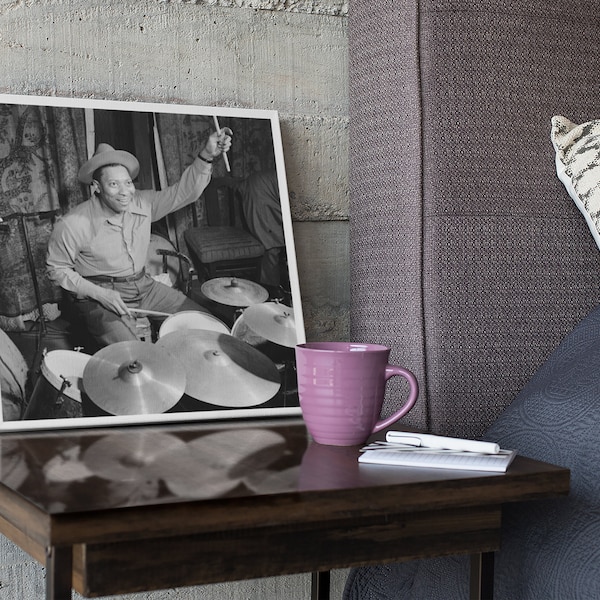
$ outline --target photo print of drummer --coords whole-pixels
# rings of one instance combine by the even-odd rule
[[[160,191],[135,189],[134,181],[140,170],[138,159],[130,153],[100,142],[94,155],[80,167],[78,178],[80,182],[91,186],[92,196],[57,221],[49,241],[46,262],[46,272],[51,281],[62,288],[76,315],[100,348],[113,343],[137,340],[135,309],[148,312],[209,311],[179,291],[152,278],[145,270],[151,235],[151,223],[197,200],[211,180],[213,162],[230,149],[232,132],[228,127],[212,133],[190,166],[186,168],[178,182]]]
[[[305,338],[287,182],[278,113],[269,110],[121,102],[113,100],[0,96],[0,270],[3,280],[0,301],[0,347],[6,368],[0,372],[2,399],[0,428],[20,430],[170,421],[244,418],[247,410],[263,416],[299,414],[295,357],[295,346]]]

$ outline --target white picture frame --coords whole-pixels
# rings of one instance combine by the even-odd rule
[[[69,347],[70,339],[50,342],[45,336],[53,321],[48,319],[46,302],[39,298],[39,282],[30,281],[37,292],[34,319],[26,322],[25,333],[37,338],[34,356],[27,355],[30,371],[22,414],[16,419],[3,406],[0,422],[0,431],[36,430],[137,424],[258,418],[300,415],[295,378],[295,344],[305,342],[304,326],[286,174],[278,112],[269,110],[37,96],[0,95],[0,164],[7,166],[20,144],[38,145],[41,158],[58,155],[58,120],[47,126],[42,119],[30,126],[31,131],[26,137],[27,124],[19,130],[20,140],[8,129],[9,115],[57,113],[63,117],[73,111],[86,122],[85,131],[86,161],[101,142],[136,153],[147,133],[139,131],[138,122],[154,123],[144,156],[151,158],[146,166],[139,157],[147,186],[168,185],[162,140],[156,123],[212,122],[214,126],[233,130],[231,151],[213,166],[213,179],[226,178],[244,182],[259,168],[272,164],[277,184],[285,244],[279,255],[283,284],[273,289],[250,275],[225,275],[212,277],[214,287],[205,287],[208,277],[200,273],[189,294],[205,303],[213,315],[227,327],[228,331],[204,329],[204,325],[182,322],[162,336],[157,322],[143,344],[141,363],[147,375],[156,362],[155,353],[166,353],[178,372],[185,372],[186,386],[181,398],[173,405],[174,383],[151,378],[156,387],[167,389],[168,400],[162,401],[136,373],[127,372],[133,382],[115,384],[119,371],[113,363],[137,362],[138,344],[112,345],[89,352]],[[44,220],[51,230],[56,219],[69,212],[60,204],[64,195],[59,175],[51,174],[59,205],[22,207],[17,196],[4,195],[0,199],[0,246],[4,230],[7,235],[27,234],[28,222]],[[200,353],[216,344],[232,366],[223,370],[222,386],[215,386],[213,374],[200,380],[196,375],[208,367],[199,355],[197,371],[191,372],[189,354]],[[242,306],[230,299],[224,289],[241,283],[258,295]],[[189,248],[180,245],[181,232],[171,231],[168,222],[158,223],[175,253],[189,255]],[[30,260],[30,280],[44,278],[43,253],[39,250]],[[207,208],[205,197],[194,203],[194,226],[211,227],[205,214],[196,215]],[[154,399],[154,405],[131,414],[122,411],[120,401],[141,406],[144,393]],[[74,410],[66,418],[60,410],[48,413],[47,402],[73,404]],[[224,201],[230,217],[239,209],[240,197],[234,195],[235,207],[227,196]],[[180,269],[188,271],[179,258],[167,257],[166,272],[155,276],[167,280],[172,259],[179,262]],[[235,402],[233,388],[257,398]],[[7,331],[21,349],[24,331]],[[235,216],[236,227],[245,228],[243,214]],[[57,304],[58,319],[65,319],[60,300]],[[164,342],[169,334],[178,338],[178,344]],[[286,331],[265,322],[280,323],[284,320]],[[83,361],[74,373],[63,373]],[[119,395],[119,400],[107,401],[109,394]],[[195,258],[189,256],[193,270],[197,271]],[[38,411],[33,404],[42,403],[46,408]],[[229,391],[229,399],[222,397],[225,392],[214,387]],[[262,382],[253,390],[256,376]],[[179,345],[186,356],[177,355]],[[263,300],[262,289],[269,293]],[[75,354],[85,354],[82,361]]]

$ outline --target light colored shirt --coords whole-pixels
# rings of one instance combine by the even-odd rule
[[[57,221],[49,241],[46,264],[48,277],[53,283],[81,297],[94,297],[96,286],[84,277],[100,275],[123,277],[139,272],[146,265],[151,231],[151,223],[159,220],[168,214],[198,199],[210,181],[213,166],[196,158],[193,163],[185,170],[179,182],[161,191],[147,190],[136,190],[127,211],[118,215],[106,207],[95,196],[77,206],[66,215]]]

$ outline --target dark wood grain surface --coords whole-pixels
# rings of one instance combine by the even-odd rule
[[[271,420],[236,423],[189,424],[10,434],[1,436],[0,530],[43,564],[60,567],[60,549],[73,546],[74,587],[82,594],[93,596],[309,571],[444,554],[492,551],[500,546],[501,504],[567,494],[569,482],[569,470],[517,456],[506,474],[358,465],[359,448],[323,446],[312,442],[300,420]],[[58,553],[49,561],[48,548]]]

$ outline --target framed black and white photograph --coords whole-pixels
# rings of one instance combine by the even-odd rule
[[[294,349],[305,337],[286,176],[278,113],[270,110],[0,95],[0,389],[2,396],[0,430],[41,429],[299,415]]]

